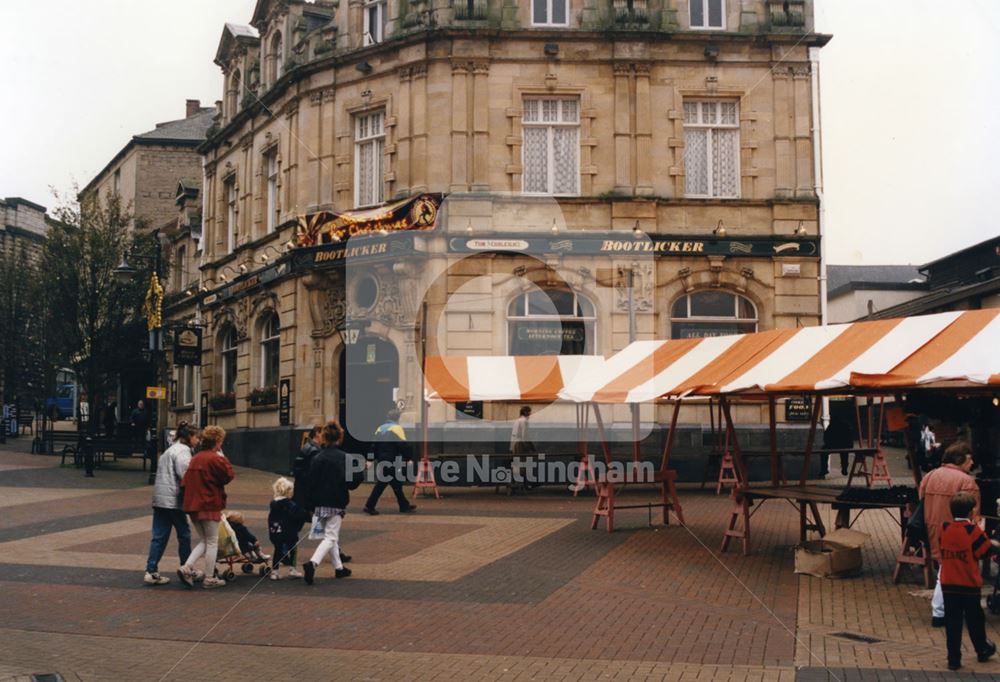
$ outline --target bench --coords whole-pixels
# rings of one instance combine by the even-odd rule
[[[117,461],[119,457],[130,457],[135,454],[139,454],[142,458],[143,471],[146,470],[147,462],[146,443],[144,439],[116,436],[93,436],[90,441],[96,464],[106,461],[106,455],[111,455],[113,461]]]

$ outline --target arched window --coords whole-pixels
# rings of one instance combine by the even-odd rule
[[[720,336],[734,334],[757,332],[757,312],[753,303],[745,297],[722,290],[705,290],[695,292],[682,296],[675,301],[671,310],[671,335],[672,339]]]
[[[226,112],[227,117],[231,119],[237,114],[239,104],[241,96],[242,84],[240,70],[235,70],[232,75],[227,93]]]
[[[267,315],[261,326],[260,354],[261,358],[261,387],[277,386],[280,369],[280,323],[277,314],[272,312]]]
[[[271,41],[270,68],[268,76],[268,85],[271,86],[281,77],[283,66],[283,44],[281,31],[275,33]]]
[[[235,392],[237,372],[237,342],[235,327],[229,326],[220,335],[220,360],[221,392],[226,394]]]
[[[573,291],[564,289],[535,289],[516,296],[509,304],[507,313],[508,329],[508,351],[510,355],[579,355],[596,353],[596,319],[594,305],[589,299]]]

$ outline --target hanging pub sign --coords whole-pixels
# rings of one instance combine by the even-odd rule
[[[198,426],[204,426],[208,424],[209,402],[209,392],[202,392],[201,395],[199,405],[199,417]]]
[[[786,421],[810,422],[812,415],[812,399],[808,396],[796,396],[785,400],[785,417]]]
[[[299,217],[296,235],[296,246],[308,247],[341,242],[358,235],[387,233],[413,230],[426,231],[435,229],[439,210],[444,195],[439,193],[419,194],[412,198],[371,209],[345,212],[325,211]]]
[[[175,331],[173,348],[174,366],[201,366],[201,358],[202,329],[195,327],[183,327]]]
[[[279,422],[281,426],[286,426],[290,424],[290,386],[291,380],[288,378],[280,379],[278,392],[279,396]]]

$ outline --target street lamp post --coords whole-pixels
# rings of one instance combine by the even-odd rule
[[[149,333],[149,355],[154,381],[158,385],[161,356],[163,351],[162,328],[162,316],[163,288],[160,280],[162,276],[162,235],[156,229],[153,233],[154,241],[154,251],[151,256],[134,252],[125,255],[122,261],[113,271],[118,281],[124,284],[132,280],[137,273],[136,269],[129,263],[128,259],[150,262],[152,266],[152,273],[143,308]],[[150,462],[150,472],[148,482],[151,486],[155,482],[158,454],[158,440],[156,436],[158,423],[158,407],[151,410],[146,434],[145,453]]]

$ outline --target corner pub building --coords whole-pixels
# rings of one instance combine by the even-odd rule
[[[224,101],[204,146],[203,231],[190,237],[187,253],[200,253],[200,280],[182,287],[175,277],[165,311],[173,324],[192,324],[202,332],[201,367],[172,367],[171,419],[218,422],[229,431],[227,450],[237,463],[282,470],[305,425],[333,417],[343,418],[353,439],[366,440],[394,400],[415,440],[422,393],[421,341],[428,355],[610,354],[636,339],[714,335],[821,323],[817,64],[811,58],[830,38],[813,32],[813,0],[351,0],[347,3],[259,0],[248,27],[225,25],[215,60],[224,73]],[[504,452],[520,404],[430,404],[431,452]],[[573,405],[536,406],[533,436],[550,452],[575,451]],[[678,452],[696,452],[708,441],[708,408],[684,409]],[[654,430],[642,446],[657,452],[667,407],[643,405],[640,419]],[[741,404],[733,415],[743,425],[767,424],[759,404]],[[625,431],[631,422],[628,410],[608,410],[604,417]],[[700,475],[700,465],[677,458],[681,475]]]

